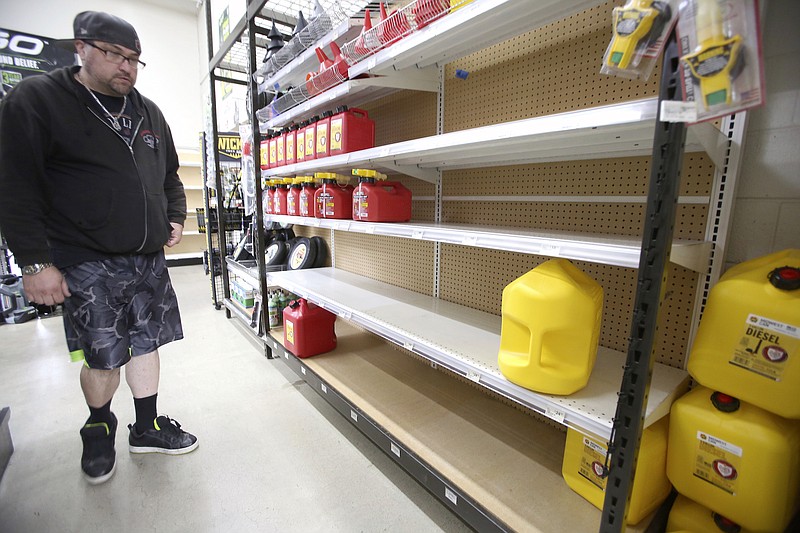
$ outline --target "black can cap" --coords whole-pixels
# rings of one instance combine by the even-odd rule
[[[715,408],[722,412],[729,413],[737,411],[740,407],[740,401],[735,397],[716,391],[711,395],[710,399]]]
[[[713,520],[716,526],[724,533],[740,533],[741,529],[741,526],[729,519],[717,513],[713,513]]]
[[[768,278],[771,284],[778,289],[789,291],[800,289],[800,267],[792,267],[788,265],[776,268],[769,273]]]

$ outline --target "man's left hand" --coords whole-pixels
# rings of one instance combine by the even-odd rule
[[[182,239],[183,225],[171,221],[172,230],[169,238],[166,244],[167,247],[172,247],[178,244]]]

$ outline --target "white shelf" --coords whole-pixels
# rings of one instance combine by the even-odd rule
[[[610,437],[626,355],[601,347],[589,383],[583,390],[569,396],[557,396],[536,393],[509,382],[500,372],[497,362],[500,338],[501,317],[430,297],[344,271],[331,268],[269,273],[268,280],[335,313],[347,321],[355,323],[474,382],[538,412],[562,424],[606,438]],[[655,363],[645,418],[645,427],[668,413],[671,403],[688,385],[688,374],[684,371]]]
[[[351,232],[422,240],[547,256],[632,268],[638,268],[641,251],[641,238],[560,231],[534,230],[461,224],[443,224],[420,222],[394,223],[382,223],[335,219],[325,219],[280,215],[267,215],[266,220],[276,222]],[[706,272],[710,257],[711,243],[702,241],[674,240],[670,257],[672,262],[699,272]]]
[[[515,121],[436,135],[334,156],[263,170],[262,176],[282,176],[299,175],[315,171],[337,171],[348,174],[353,167],[373,168],[389,173],[402,173],[435,183],[438,179],[438,170],[544,162],[651,155],[657,112],[657,98],[649,98],[635,101]],[[685,148],[686,152],[715,151],[721,134],[711,124],[703,123],[690,127]]]

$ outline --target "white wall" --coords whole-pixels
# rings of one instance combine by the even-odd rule
[[[762,33],[766,81],[766,105],[751,112],[745,142],[744,159],[740,176],[726,261],[727,266],[787,248],[800,248],[800,31],[800,3],[796,0],[768,0]]]
[[[141,41],[143,50],[141,58],[148,66],[139,73],[136,88],[158,104],[169,122],[176,144],[180,148],[198,149],[199,145],[198,134],[203,130],[200,58],[197,15],[184,7],[168,8],[139,0],[3,0],[1,27],[56,38],[72,38],[72,22],[77,13],[87,10],[105,11],[121,17],[131,23],[136,29]],[[208,53],[203,49],[202,57]]]

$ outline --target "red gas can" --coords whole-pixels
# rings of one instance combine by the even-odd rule
[[[325,111],[320,119],[316,123],[315,133],[316,137],[316,149],[315,154],[316,158],[323,158],[329,156],[330,142],[330,130],[331,116],[334,114],[330,111]]]
[[[341,176],[331,173],[317,173],[316,176],[322,179],[322,184],[315,192],[315,218],[343,219],[348,219],[352,218],[352,200],[353,186],[347,184],[348,177]]]
[[[304,160],[308,161],[316,158],[315,150],[316,152],[316,123],[319,119],[318,115],[309,119],[308,124],[304,129],[305,139],[305,151]]]
[[[287,204],[288,186],[285,182],[285,180],[277,180],[276,187],[273,197],[273,214],[280,215],[287,215]]]
[[[298,357],[303,358],[309,357],[330,351],[336,348],[337,342],[335,331],[335,325],[336,315],[303,299],[291,301],[283,311],[284,333],[284,347]]]
[[[269,161],[269,138],[267,137],[260,141],[260,167],[262,170],[266,170],[270,168]]]
[[[315,217],[314,208],[314,196],[317,188],[312,176],[302,176],[302,188],[299,197],[299,208],[298,206],[299,215],[305,217]]]
[[[385,175],[369,169],[353,169],[353,174],[359,176],[359,182],[353,193],[352,210],[352,218],[355,220],[375,222],[405,222],[411,220],[412,196],[411,191],[399,182],[386,181]]]
[[[375,122],[368,118],[368,113],[364,110],[355,108],[349,109],[345,106],[340,106],[334,116],[330,120],[330,144],[329,155],[335,155],[375,147]]]
[[[276,136],[277,141],[276,152],[276,166],[281,166],[286,164],[285,159],[285,144],[286,136],[288,132],[288,128],[283,128]]]
[[[277,158],[278,133],[274,132],[270,134],[269,141],[269,153],[268,160],[270,168],[278,167]]]
[[[289,186],[289,189],[287,195],[287,206],[286,215],[299,216],[299,207],[300,201],[299,197],[301,192],[301,178],[295,178]]]
[[[296,124],[289,127],[285,137],[285,164],[289,165],[296,163],[296,138],[298,126]]]
[[[270,180],[270,184],[266,189],[262,191],[262,208],[265,215],[272,214],[273,207],[274,193],[274,189],[272,185],[272,180]]]
[[[308,125],[307,121],[304,121],[299,124],[295,137],[295,150],[296,162],[301,162],[305,160],[305,129]]]

